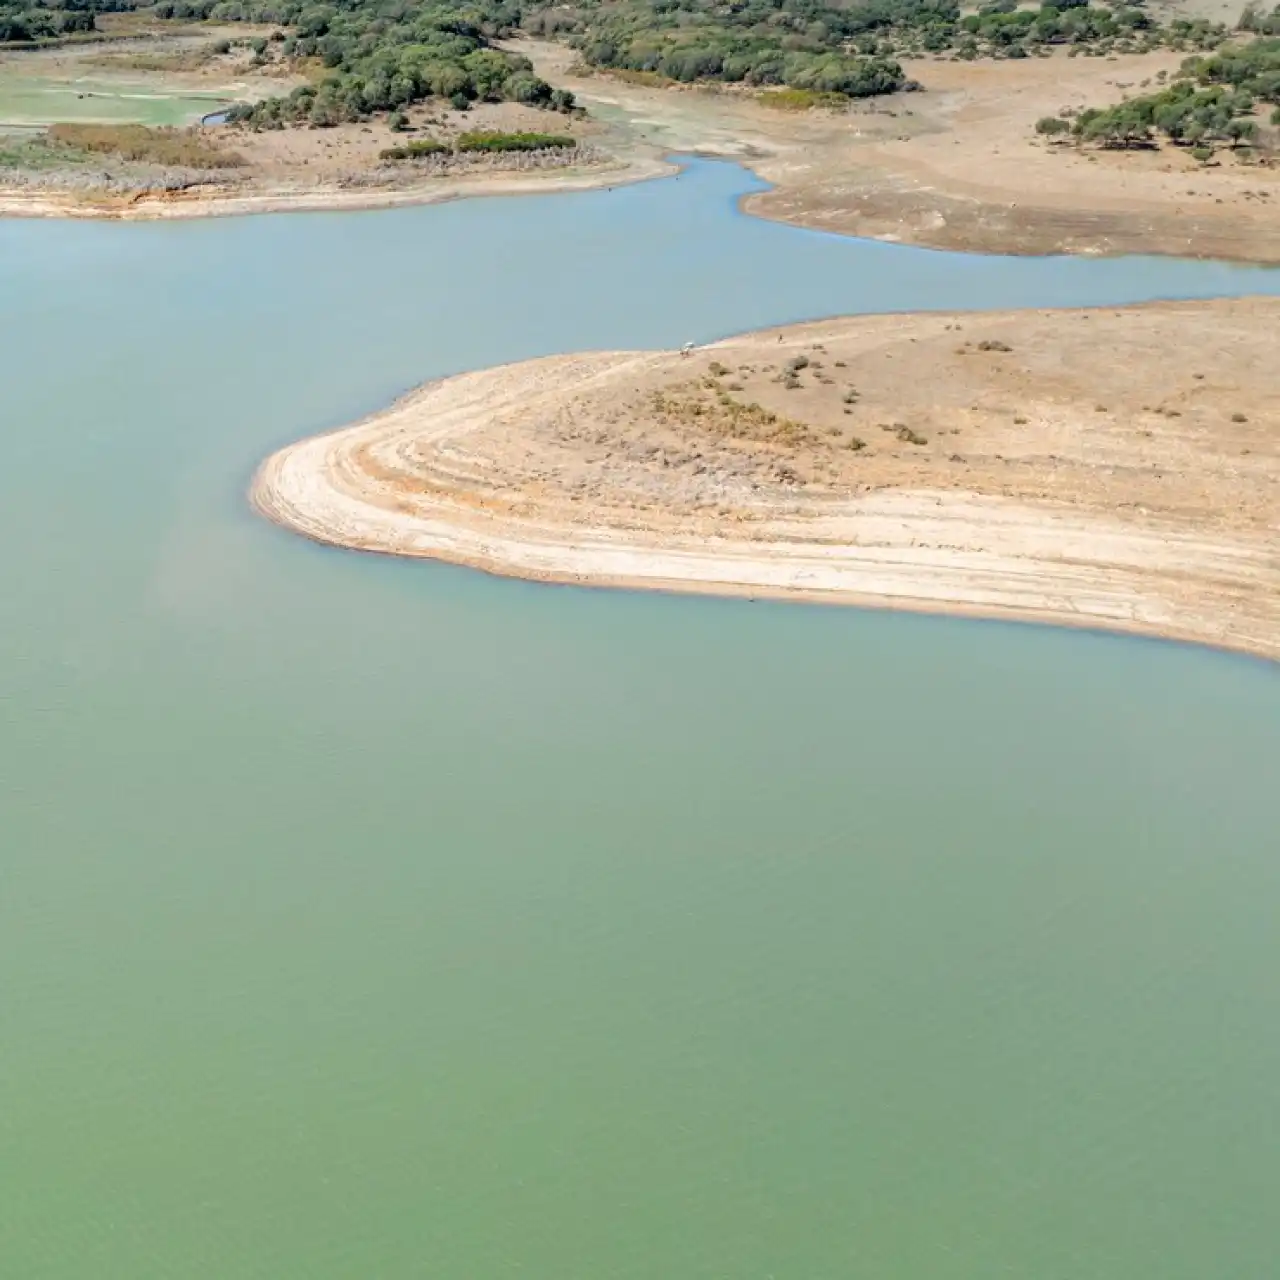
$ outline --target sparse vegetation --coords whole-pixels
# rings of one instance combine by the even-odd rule
[[[1258,35],[1280,35],[1280,4],[1275,5],[1269,12],[1255,0],[1251,0],[1244,10],[1237,25],[1237,30]]]
[[[660,420],[675,420],[686,424],[693,423],[703,429],[721,436],[793,445],[818,443],[819,438],[808,425],[768,409],[755,402],[746,402],[722,392],[709,401],[698,394],[696,385],[687,384],[654,393],[651,400],[652,410]]]
[[[105,69],[160,73],[197,71],[232,51],[232,43],[225,39],[218,39],[193,48],[161,49],[134,49],[109,40],[102,51],[84,58],[84,64]]]
[[[881,430],[891,433],[900,441],[918,446],[922,446],[928,444],[927,437],[921,435],[905,424],[897,422],[889,424],[880,424]]]
[[[152,128],[138,124],[111,125],[62,123],[50,126],[46,135],[48,142],[64,152],[115,156],[123,160],[176,168],[211,170],[237,168],[245,162],[241,156],[218,145],[196,129]]]

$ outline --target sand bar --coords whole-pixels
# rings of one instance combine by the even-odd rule
[[[370,551],[434,558],[528,580],[806,599],[1098,627],[1183,639],[1280,659],[1280,390],[1273,349],[1280,300],[1259,299],[1096,310],[849,318],[734,338],[690,353],[597,353],[548,358],[436,380],[359,424],[286,447],[264,462],[252,485],[252,501],[269,519],[318,541]]]

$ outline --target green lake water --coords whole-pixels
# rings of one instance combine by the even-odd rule
[[[134,81],[112,77],[66,79],[15,74],[0,66],[0,132],[42,128],[53,123],[139,123],[156,127],[189,124],[216,110],[229,99],[213,94],[177,91],[166,92],[159,89],[157,79]]]
[[[971,259],[804,233],[737,215],[743,172],[698,162],[679,179],[610,192],[371,213],[138,225],[0,222],[0,1276],[34,1280],[337,1280],[351,1277],[566,1280],[1262,1280],[1276,1274],[1280,1123],[1280,686],[1276,667],[1194,648],[1046,629],[847,610],[549,588],[319,548],[256,520],[242,498],[254,465],[275,445],[365,414],[425,377],[558,350],[677,343],[821,314],[934,306],[1044,305],[1280,290],[1277,273],[1196,262]]]

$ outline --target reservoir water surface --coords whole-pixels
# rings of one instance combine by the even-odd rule
[[[1114,304],[1151,298],[1280,292],[1280,272],[1168,260],[985,259],[840,239],[750,220],[733,207],[752,180],[730,165],[695,162],[680,178],[607,192],[390,211],[141,225],[0,221],[0,1272],[27,1280],[393,1277],[672,1280],[1118,1280],[1272,1276],[1280,1244],[1274,1210],[1280,1114],[1280,686],[1275,667],[1194,648],[1046,629],[855,611],[548,588],[319,548],[256,520],[242,498],[255,464],[276,445],[368,413],[424,378],[560,350],[676,344],[826,314],[899,309]]]

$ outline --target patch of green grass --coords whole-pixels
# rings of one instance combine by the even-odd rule
[[[85,153],[69,147],[52,147],[42,138],[20,141],[0,142],[0,170],[7,169],[32,172],[45,171],[86,162],[90,157]]]
[[[850,100],[845,94],[797,88],[782,88],[762,91],[755,96],[762,105],[779,110],[798,112],[817,109],[834,110],[844,110],[849,106]]]

